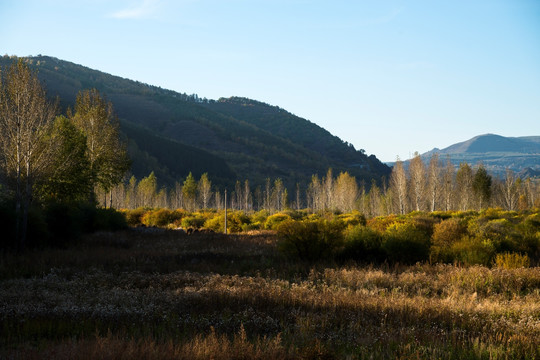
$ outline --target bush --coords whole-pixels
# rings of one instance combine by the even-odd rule
[[[165,227],[170,224],[175,223],[181,220],[183,216],[183,212],[177,210],[173,211],[168,209],[160,209],[153,211],[149,211],[143,214],[141,221],[144,225],[149,226]]]
[[[244,231],[250,229],[251,221],[250,217],[246,215],[243,211],[229,211],[227,214],[227,233],[236,233]],[[204,227],[214,230],[216,232],[223,232],[225,225],[225,221],[224,212],[219,214],[219,215],[207,220],[204,224]]]
[[[269,216],[270,215],[268,211],[269,210],[261,210],[259,211],[254,213],[251,218],[252,219],[252,223],[260,223],[264,225],[264,224]]]
[[[432,237],[434,230],[435,225],[439,224],[441,219],[423,214],[419,214],[411,218],[412,222],[418,230],[422,231],[430,238]]]
[[[65,247],[70,240],[75,240],[86,230],[85,221],[86,220],[93,222],[93,214],[89,215],[91,217],[90,221],[83,216],[88,214],[82,212],[80,207],[63,203],[50,203],[45,207],[44,212],[45,220],[49,234],[47,244],[54,247]]]
[[[460,241],[453,244],[451,249],[454,259],[455,259],[467,265],[482,265],[489,266],[493,261],[495,254],[495,247],[490,241],[468,236],[464,236]]]
[[[116,231],[125,229],[128,227],[125,215],[122,213],[110,208],[97,208],[96,211],[94,221],[94,231]]]
[[[495,263],[496,267],[503,269],[528,268],[530,265],[530,260],[528,256],[517,253],[503,253],[501,254],[497,254],[495,259]]]
[[[197,214],[198,215],[194,215],[182,218],[181,223],[182,227],[185,228],[191,228],[200,229],[205,223],[206,219],[202,216]]]
[[[364,215],[357,211],[353,211],[352,213],[349,213],[337,216],[337,219],[343,221],[346,226],[353,226],[360,225],[365,226],[367,222],[366,223],[366,219]]]
[[[386,216],[381,216],[373,218],[367,221],[367,226],[376,231],[383,232],[387,230],[387,228],[395,224],[405,223],[406,221],[405,217],[402,216],[398,217],[394,215],[390,215]]]
[[[278,249],[288,257],[311,261],[332,259],[335,253],[343,244],[343,230],[344,226],[342,222],[322,220],[314,221],[305,220],[301,221],[287,220],[280,223],[277,228],[278,238]]]
[[[424,261],[429,258],[430,240],[425,232],[417,228],[414,224],[408,223],[395,223],[387,228],[386,232],[385,232],[382,246],[390,261],[395,262],[410,264],[420,261]]]
[[[143,208],[136,208],[138,209],[128,210],[124,211],[124,212],[128,226],[129,226],[133,227],[142,225],[142,218],[145,214],[147,211]]]
[[[450,218],[439,223],[434,226],[432,238],[432,246],[430,250],[430,259],[433,261],[440,261],[449,263],[453,261],[454,257],[451,248],[453,244],[461,240],[461,238],[467,234],[467,229],[462,220],[455,218]]]
[[[290,220],[291,220],[291,217],[287,214],[281,213],[277,213],[268,217],[266,220],[264,228],[268,230],[277,230],[278,226],[283,222]]]
[[[369,262],[371,263],[384,261],[385,253],[382,249],[382,235],[378,232],[362,225],[358,225],[353,227],[349,227],[345,232],[344,246],[338,257],[343,260],[351,259],[356,261]]]

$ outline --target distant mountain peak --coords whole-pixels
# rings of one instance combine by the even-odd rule
[[[489,133],[476,136],[468,140],[454,144],[443,149],[434,148],[434,149],[421,155],[424,159],[428,159],[436,153],[444,156],[448,156],[452,162],[457,166],[461,162],[466,162],[472,165],[483,164],[487,170],[496,175],[504,175],[506,169],[510,169],[525,176],[536,176],[540,170],[540,136],[507,137]],[[521,171],[526,168],[530,168],[526,171]]]

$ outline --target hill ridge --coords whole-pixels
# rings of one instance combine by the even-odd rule
[[[213,100],[202,98],[195,94],[189,95],[109,74],[67,61],[48,56],[25,57],[31,67],[38,70],[38,75],[51,96],[59,96],[64,109],[73,105],[77,92],[83,89],[96,88],[112,103],[123,127],[135,126],[147,130],[150,140],[170,139],[169,147],[179,149],[185,145],[190,157],[212,159],[208,161],[209,173],[214,171],[226,173],[219,181],[220,185],[232,186],[236,180],[248,179],[254,185],[262,185],[267,177],[273,179],[281,177],[289,189],[297,183],[307,184],[313,174],[323,175],[331,167],[337,172],[346,171],[369,184],[371,179],[379,179],[390,174],[390,169],[379,161],[374,155],[368,156],[316,124],[288,112],[277,106],[238,96]],[[174,178],[180,180],[187,175],[181,166],[174,166],[174,161],[182,161],[182,152],[175,154],[164,154],[148,144],[144,145],[139,135],[139,140],[131,139],[134,149],[145,153],[163,168],[163,174],[169,174],[167,182]],[[0,65],[7,66],[13,61],[14,57],[3,56],[0,60]],[[138,170],[149,167],[138,165]],[[139,173],[138,177],[148,175]],[[136,158],[134,162],[143,160]],[[176,159],[168,158],[175,155]],[[230,172],[222,169],[229,168]]]

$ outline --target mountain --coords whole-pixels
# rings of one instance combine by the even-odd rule
[[[433,154],[438,153],[443,161],[448,155],[452,163],[458,166],[460,162],[466,162],[472,165],[482,163],[489,172],[496,176],[504,176],[507,168],[524,177],[536,177],[540,172],[540,136],[510,137],[504,137],[499,135],[489,134],[474,137],[466,141],[455,144],[441,150],[436,148],[421,155],[428,162]]]
[[[77,93],[83,89],[96,88],[112,102],[121,124],[121,130],[128,141],[128,149],[133,162],[132,173],[140,179],[154,169],[160,182],[169,186],[176,180],[182,180],[190,170],[197,178],[205,171],[216,185],[233,186],[235,181],[247,179],[254,185],[262,185],[266,178],[281,178],[287,187],[292,188],[296,183],[307,184],[313,174],[323,175],[331,167],[335,172],[346,171],[369,184],[372,178],[378,180],[390,174],[390,168],[379,161],[374,155],[368,156],[314,123],[290,113],[283,109],[250,99],[237,97],[209,100],[114,76],[76,64],[47,56],[25,57],[26,62],[35,70],[51,97],[58,97],[63,110],[73,106]],[[2,67],[8,66],[16,57],[3,56],[0,60]]]

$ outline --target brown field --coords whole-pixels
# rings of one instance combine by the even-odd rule
[[[90,235],[66,249],[33,251],[23,256],[5,254],[0,257],[0,358],[21,359],[57,358],[62,359],[156,359],[171,358],[192,359],[373,358],[414,359],[418,358],[463,359],[540,359],[540,268],[500,269],[496,268],[419,264],[412,266],[361,266],[354,264],[319,263],[313,264],[288,260],[276,251],[276,236],[271,232],[242,235],[197,234],[189,236],[173,231],[148,229]]]

